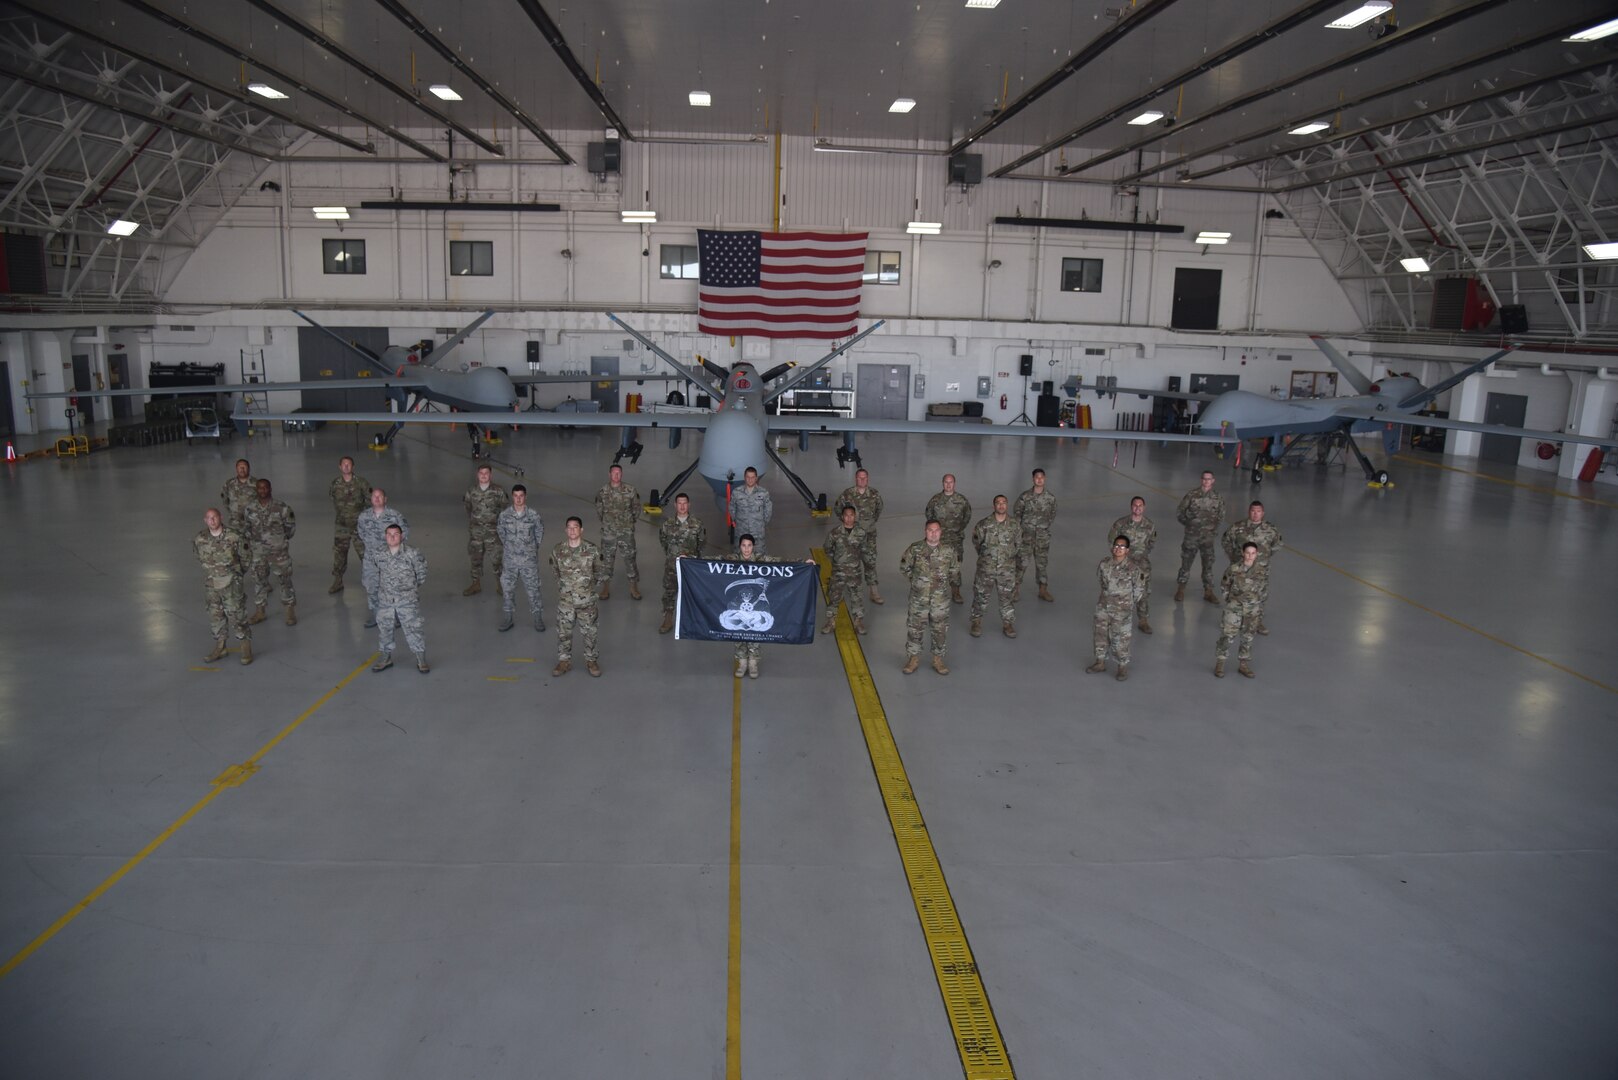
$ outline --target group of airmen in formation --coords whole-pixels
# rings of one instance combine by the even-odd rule
[[[908,585],[905,674],[916,672],[929,637],[932,668],[945,676],[951,605],[963,604],[962,573],[967,536],[977,555],[968,633],[977,638],[993,597],[1007,638],[1016,638],[1016,606],[1027,569],[1033,568],[1039,599],[1049,602],[1049,552],[1057,505],[1041,468],[1033,470],[1031,487],[1013,501],[996,494],[991,513],[972,524],[971,506],[949,473],[926,505],[923,537],[907,546],[898,565]],[[252,663],[251,627],[265,619],[271,576],[279,581],[286,625],[297,623],[289,544],[297,527],[293,512],[243,459],[220,493],[224,509],[209,508],[192,546],[204,571],[212,646],[207,663],[224,657],[228,634],[238,640],[241,664]],[[359,556],[371,627],[378,629],[377,673],[391,668],[397,627],[422,674],[430,671],[419,599],[428,568],[424,553],[409,545],[409,521],[343,457],[328,489],[335,516],[330,594],[343,591],[350,549]],[[1221,538],[1229,563],[1215,592],[1215,544],[1226,506],[1208,471],[1180,501],[1176,516],[1184,530],[1175,601],[1183,601],[1192,568],[1200,556],[1204,600],[1224,606],[1213,674],[1223,678],[1230,645],[1238,644],[1238,672],[1250,678],[1253,636],[1264,635],[1270,557],[1284,542],[1258,501]],[[568,517],[564,538],[546,556],[557,581],[557,677],[571,670],[576,639],[589,674],[599,677],[598,603],[608,598],[618,558],[624,561],[630,598],[640,600],[635,530],[642,511],[641,497],[615,464],[594,500],[601,531],[600,545],[584,540],[582,518]],[[485,560],[492,566],[502,600],[500,632],[513,629],[518,586],[526,593],[535,631],[546,632],[539,568],[544,529],[522,483],[506,492],[483,464],[465,495],[471,580],[462,595],[481,593]],[[1149,635],[1150,555],[1159,537],[1140,496],[1108,529],[1112,552],[1098,563],[1092,674],[1105,672],[1110,654],[1119,680],[1128,678],[1134,629]],[[844,605],[857,634],[866,634],[864,599],[883,604],[878,581],[877,533],[884,502],[863,467],[834,503],[840,510],[823,546],[831,568],[822,634],[831,632],[839,605]],[[708,531],[682,492],[658,528],[664,559],[661,634],[674,629],[678,558],[702,555]],[[730,497],[730,516],[740,536],[734,558],[769,562],[765,536],[773,511],[771,496],[751,467]],[[735,646],[735,677],[759,677],[759,645],[745,642]],[[254,587],[251,615],[245,590]]]

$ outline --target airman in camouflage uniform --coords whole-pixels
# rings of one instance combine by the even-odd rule
[[[571,668],[572,650],[576,626],[588,673],[595,678],[602,674],[598,662],[598,583],[604,571],[599,550],[594,544],[582,539],[582,520],[575,516],[568,519],[566,525],[566,539],[553,548],[548,560],[558,577],[557,621],[558,625],[558,661],[552,676],[563,677]]]
[[[376,614],[378,607],[378,565],[376,560],[387,545],[386,530],[388,526],[396,524],[400,527],[402,539],[408,541],[409,527],[403,514],[387,506],[385,490],[376,487],[370,494],[371,508],[361,513],[356,523],[357,546],[362,550],[361,575],[370,613],[366,627],[377,626]]]
[[[854,485],[844,490],[838,497],[834,506],[855,506],[860,527],[865,531],[866,541],[862,548],[865,562],[865,576],[871,601],[879,605],[885,603],[878,590],[877,534],[879,521],[883,508],[883,501],[880,493],[869,485],[869,472],[863,468],[856,470]]]
[[[622,482],[623,469],[615,464],[609,471],[609,483],[601,488],[595,496],[595,505],[600,523],[602,540],[600,546],[605,569],[600,588],[600,599],[609,599],[610,580],[614,572],[617,555],[621,552],[625,563],[631,599],[641,600],[638,582],[635,530],[642,508],[641,498],[634,487]]]
[[[997,594],[1005,637],[1015,638],[1015,592],[1020,553],[1023,547],[1026,531],[1018,519],[1010,515],[1005,495],[996,495],[993,501],[994,513],[976,522],[972,536],[977,559],[973,588],[970,633],[974,638],[982,635],[981,621],[988,605],[990,588]]]
[[[738,641],[735,646],[734,657],[736,666],[733,674],[734,678],[750,677],[756,679],[759,674],[759,663],[761,652],[761,645],[755,641]],[[781,561],[774,558],[759,555],[756,550],[755,541],[751,534],[744,534],[738,540],[737,559],[744,562],[760,562],[767,563]]]
[[[1247,520],[1232,524],[1226,531],[1223,538],[1223,546],[1232,564],[1241,559],[1243,547],[1248,541],[1257,544],[1258,554],[1256,564],[1262,573],[1263,587],[1260,599],[1261,607],[1255,633],[1266,636],[1270,631],[1264,623],[1262,607],[1267,605],[1271,555],[1285,545],[1280,529],[1266,519],[1262,502],[1255,500],[1250,504]]]
[[[832,567],[821,633],[830,633],[834,627],[837,607],[840,602],[846,603],[851,620],[858,634],[866,634],[864,605],[863,607],[865,554],[870,539],[858,522],[858,511],[853,505],[846,505],[841,508],[841,521],[829,531],[824,548]]]
[[[224,521],[230,529],[240,531],[242,525],[241,516],[247,505],[256,498],[256,479],[250,475],[250,463],[245,459],[238,459],[235,464],[235,475],[224,483],[220,496],[224,505]]]
[[[497,525],[499,514],[510,504],[506,489],[492,483],[492,468],[484,464],[477,469],[475,484],[469,488],[463,497],[469,528],[468,552],[470,559],[471,581],[462,594],[468,596],[481,592],[481,580],[486,549],[491,555],[494,575],[499,579],[502,568],[502,550]]]
[[[1145,500],[1138,496],[1131,499],[1130,513],[1115,520],[1108,529],[1108,537],[1124,536],[1130,540],[1130,555],[1140,569],[1142,580],[1142,594],[1136,610],[1138,627],[1142,633],[1149,634],[1153,633],[1149,620],[1150,579],[1152,570],[1149,555],[1154,547],[1158,535],[1154,524],[1145,514]]]
[[[1054,598],[1049,591],[1048,561],[1052,529],[1057,508],[1056,498],[1045,489],[1046,479],[1044,470],[1036,468],[1032,473],[1032,487],[1019,495],[1011,514],[1021,523],[1022,539],[1015,572],[1016,598],[1020,598],[1020,585],[1028,566],[1032,564],[1035,569],[1039,600],[1053,602]]]
[[[512,504],[500,512],[497,521],[497,528],[504,554],[501,582],[503,605],[502,621],[497,629],[508,632],[514,624],[514,609],[518,582],[525,589],[530,603],[535,631],[544,632],[542,588],[539,579],[538,554],[543,535],[543,524],[538,513],[527,505],[527,490],[524,484],[515,484],[511,493]]]
[[[204,570],[206,603],[214,646],[203,662],[213,662],[223,657],[226,651],[227,628],[241,644],[241,664],[252,663],[251,632],[246,621],[243,582],[247,561],[240,534],[224,527],[221,511],[210,507],[204,514],[205,528],[193,538],[194,553]]]
[[[289,543],[295,533],[296,524],[294,512],[283,502],[272,497],[272,485],[268,479],[258,479],[256,483],[257,498],[245,509],[243,516],[244,536],[248,543],[251,559],[251,572],[255,583],[254,596],[254,612],[248,621],[253,624],[264,621],[271,573],[275,574],[280,582],[286,625],[296,625],[296,598],[293,583]]]
[[[751,466],[745,470],[743,487],[731,489],[731,515],[737,532],[754,535],[755,548],[760,555],[766,552],[766,528],[773,515],[773,502],[770,493],[760,484],[757,470]]]
[[[942,542],[951,548],[955,555],[956,571],[951,584],[953,602],[959,604],[964,602],[960,589],[960,568],[964,561],[964,548],[965,536],[971,524],[971,507],[969,501],[955,490],[956,478],[951,474],[945,474],[942,479],[943,490],[931,497],[926,505],[925,512],[927,519],[938,522],[942,530]]]
[[[905,674],[913,673],[918,667],[924,633],[931,628],[932,667],[941,675],[949,675],[949,669],[944,662],[950,617],[951,589],[958,590],[960,567],[954,548],[943,542],[941,522],[931,519],[926,523],[924,538],[909,545],[900,560],[901,573],[909,583],[906,650],[907,661],[902,670]]]
[[[665,517],[659,529],[660,544],[665,554],[665,564],[662,601],[663,619],[658,632],[667,633],[672,630],[677,592],[676,560],[680,557],[700,555],[706,542],[706,527],[700,520],[690,514],[690,502],[686,493],[679,493],[674,500],[675,515]]]
[[[418,670],[425,674],[430,670],[426,657],[422,618],[419,603],[419,588],[427,578],[427,563],[423,552],[404,544],[402,526],[391,522],[386,528],[377,559],[376,616],[379,632],[379,659],[370,670],[380,672],[392,667],[395,622],[402,629],[407,644],[414,655]]]
[[[354,463],[351,457],[344,456],[340,461],[340,475],[329,483],[329,495],[335,511],[332,566],[333,580],[327,592],[334,594],[344,590],[344,580],[351,544],[363,562],[364,544],[355,534],[358,517],[369,504],[370,487],[367,481],[354,473]]]
[[[1093,638],[1095,661],[1086,671],[1092,673],[1105,673],[1108,649],[1118,662],[1117,680],[1127,680],[1131,654],[1130,650],[1135,612],[1143,587],[1140,569],[1130,556],[1130,542],[1126,536],[1120,535],[1114,538],[1112,554],[1098,564],[1098,579],[1101,590],[1095,609]]]
[[[1183,496],[1178,506],[1176,517],[1185,529],[1181,550],[1182,562],[1177,577],[1176,603],[1183,600],[1191,568],[1199,554],[1202,559],[1201,569],[1205,600],[1210,603],[1219,603],[1213,589],[1213,564],[1216,534],[1225,514],[1224,496],[1214,491],[1214,474],[1210,471],[1203,471],[1199,487]]]
[[[1263,593],[1267,587],[1266,572],[1257,564],[1258,546],[1252,540],[1243,544],[1241,561],[1230,565],[1224,573],[1222,581],[1225,603],[1221,624],[1221,634],[1216,645],[1215,677],[1223,677],[1232,638],[1239,638],[1238,673],[1250,678],[1256,676],[1249,664],[1254,633],[1262,617]]]

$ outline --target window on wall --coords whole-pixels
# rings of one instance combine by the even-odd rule
[[[493,276],[493,245],[491,241],[450,241],[449,248],[450,276]]]
[[[900,253],[895,251],[867,251],[863,280],[863,284],[896,285],[900,283]]]
[[[1062,258],[1061,291],[1086,292],[1100,292],[1102,288],[1103,270],[1103,260],[1086,258]]]
[[[323,244],[323,269],[325,274],[358,274],[362,275],[366,273],[365,240],[333,239],[324,239]]]
[[[700,275],[699,250],[696,245],[684,245],[662,244],[660,248],[660,277],[664,279],[683,279],[698,280]]]

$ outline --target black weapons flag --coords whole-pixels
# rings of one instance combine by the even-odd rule
[[[810,644],[814,639],[819,572],[815,562],[771,562],[689,557],[677,559],[678,595],[676,607],[676,637],[686,639],[780,644]]]

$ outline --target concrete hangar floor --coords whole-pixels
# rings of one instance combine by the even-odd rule
[[[178,444],[12,467],[3,475],[0,650],[0,981],[0,1075],[11,1077],[961,1077],[964,1069],[945,1000],[918,914],[836,640],[765,650],[762,679],[733,683],[729,647],[659,637],[655,527],[639,529],[645,601],[630,601],[621,574],[602,612],[602,678],[551,678],[555,631],[497,633],[495,591],[467,599],[463,492],[473,474],[461,433],[408,431],[390,453],[372,455],[352,428],[188,448]],[[1611,1077],[1618,1066],[1618,784],[1617,505],[1534,474],[1481,475],[1398,461],[1396,490],[1371,492],[1352,472],[1291,469],[1261,487],[1285,537],[1253,680],[1210,675],[1219,611],[1193,593],[1174,605],[1175,503],[1207,459],[1196,450],[1043,444],[936,437],[867,439],[862,449],[884,499],[881,606],[859,646],[993,1013],[980,1016],[1019,1077]],[[955,608],[948,677],[902,674],[904,595],[895,564],[946,468],[981,515],[997,491],[1015,498],[1038,463],[1060,499],[1051,603],[1022,602],[1019,639],[967,637],[965,609]],[[296,510],[300,625],[256,627],[257,663],[200,663],[209,641],[190,538],[242,452]],[[423,599],[432,673],[366,671],[374,645],[357,582],[329,597],[329,481],[343,452],[408,515],[432,568]],[[1131,681],[1082,674],[1105,528],[1141,492],[1160,528],[1149,637],[1137,635]],[[586,517],[616,437],[577,430],[513,435],[496,453],[521,464],[552,543],[570,513]],[[818,545],[826,529],[774,478],[777,553]],[[819,440],[789,460],[832,496],[852,480]],[[691,459],[693,439],[677,453],[657,447],[628,471],[644,495]],[[1215,466],[1235,514],[1252,496],[1243,471]],[[714,503],[693,484],[697,509],[720,536]]]

